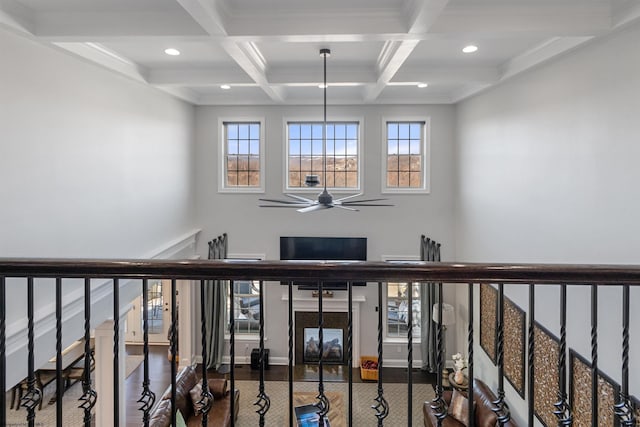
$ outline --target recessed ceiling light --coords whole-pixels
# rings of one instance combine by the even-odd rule
[[[220,85],[220,88],[224,90],[228,90],[232,87],[231,86],[227,84],[224,84]]]
[[[473,53],[477,51],[478,49],[478,47],[474,45],[469,45],[467,46],[466,46],[461,50],[465,53]]]
[[[426,83],[418,83],[417,86],[419,88],[424,88],[428,87],[428,84]]]
[[[174,48],[166,48],[164,52],[168,55],[172,56],[176,56],[180,55],[180,51]]]

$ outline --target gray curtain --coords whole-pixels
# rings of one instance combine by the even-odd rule
[[[436,296],[436,283],[421,283],[420,288],[421,316],[421,353],[422,365],[421,369],[433,373],[437,372],[436,324],[432,319],[432,306],[438,302]],[[422,261],[435,262],[440,262],[440,244],[422,235],[420,243],[420,256]]]
[[[226,301],[228,294],[229,286],[228,281],[213,280],[203,281],[205,287],[204,292],[204,301],[200,308],[204,309],[206,336],[206,351],[207,359],[204,363],[208,369],[219,369],[222,363],[225,342],[224,337],[227,325],[225,320],[226,306]],[[214,260],[219,259],[225,259],[227,255],[227,236],[226,233],[209,242],[209,248],[208,259]]]

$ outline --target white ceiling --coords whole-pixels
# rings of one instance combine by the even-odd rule
[[[318,54],[320,48],[329,47],[333,53],[327,62],[329,104],[401,103],[454,103],[526,70],[640,18],[640,0],[160,0],[1,0],[0,5],[0,26],[27,34],[44,43],[50,43],[116,72],[158,88],[197,105],[321,104],[323,95],[317,87],[322,81],[322,59]],[[461,48],[474,43],[479,49],[475,54],[463,54]],[[180,56],[168,56],[163,51],[170,47],[180,50]],[[417,89],[418,82],[429,83],[427,88]],[[221,90],[221,84],[230,84],[231,90]]]

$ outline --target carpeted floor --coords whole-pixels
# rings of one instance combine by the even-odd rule
[[[82,396],[82,387],[81,382],[76,382],[64,393],[63,400],[63,405],[64,423],[65,427],[80,427],[84,426],[83,419],[84,415],[84,411],[78,408],[79,403],[78,399]],[[49,400],[55,395],[56,388],[54,382],[45,388],[44,392],[42,410],[36,410],[36,426],[55,426],[56,406],[55,404],[48,405]],[[7,417],[7,427],[27,426],[26,419],[27,413],[24,408],[20,408],[20,410],[10,409],[11,397],[11,392],[8,392],[6,397]],[[139,367],[143,360],[143,356],[139,355],[128,355],[125,362],[125,377],[128,377],[133,371]]]
[[[353,426],[376,426],[377,419],[371,406],[376,404],[375,399],[377,395],[377,383],[353,383]],[[288,383],[284,381],[271,381],[265,383],[265,393],[270,397],[271,403],[266,419],[266,426],[287,426],[289,397],[288,396]],[[408,393],[407,384],[384,384],[384,396],[389,404],[389,414],[383,425],[394,426],[407,425]],[[254,404],[258,391],[258,381],[235,381],[235,387],[240,390],[240,409],[237,427],[253,427],[258,425],[259,416],[254,412],[257,408]],[[432,386],[427,384],[413,384],[412,414],[413,425],[422,425],[423,421],[422,408],[424,401],[433,399],[434,395]],[[325,383],[325,391],[341,392],[344,397],[344,408],[348,411],[348,383]],[[306,382],[295,382],[294,391],[306,391],[313,392],[317,391],[318,383]]]

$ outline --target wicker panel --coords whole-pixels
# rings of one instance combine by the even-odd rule
[[[525,315],[524,311],[509,299],[505,297],[504,308],[504,376],[524,400],[525,380]]]
[[[557,419],[554,413],[555,408],[554,403],[558,400],[559,386],[558,382],[559,374],[559,339],[553,335],[542,326],[536,323],[534,327],[534,413],[541,423],[546,427],[557,425]]]
[[[488,284],[480,284],[480,346],[486,353],[495,366],[497,362],[497,308],[498,292],[494,287]]]

